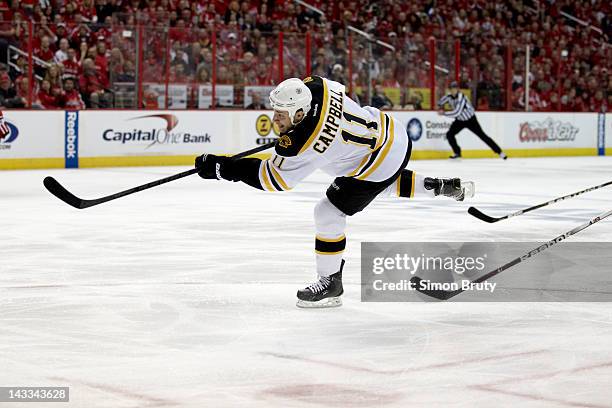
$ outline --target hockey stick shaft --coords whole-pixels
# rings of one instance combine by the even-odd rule
[[[549,205],[589,192],[611,185],[612,185],[612,181],[610,181],[605,183],[595,186],[570,194],[560,197],[554,199],[510,214],[500,217],[492,217],[486,214],[474,207],[471,207],[467,210],[469,214],[486,222],[492,223],[496,222],[513,217],[518,216],[523,214],[543,207]]]
[[[117,193],[96,199],[86,200],[77,197],[66,189],[52,177],[46,177],[43,182],[44,185],[50,193],[66,203],[78,209],[86,208],[97,205],[123,197],[173,181],[189,176],[198,172],[197,167],[183,172],[122,191]],[[232,156],[232,159],[239,159],[268,149],[274,146],[276,142],[271,142]]]
[[[530,258],[573,235],[606,218],[612,215],[612,210],[603,213],[583,224],[578,226],[571,230],[545,243],[501,266],[478,278],[471,281],[471,283],[478,283],[483,282],[516,265]],[[453,291],[433,290],[421,289],[421,284],[422,278],[414,276],[411,281],[416,290],[426,295],[442,300],[447,300],[463,292],[465,290],[461,288]]]

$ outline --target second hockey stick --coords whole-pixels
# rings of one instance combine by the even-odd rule
[[[490,223],[494,223],[511,217],[518,216],[523,214],[557,202],[567,199],[575,197],[584,193],[590,192],[607,186],[612,185],[612,181],[610,181],[600,185],[591,187],[578,192],[557,198],[544,203],[540,204],[500,217],[492,217],[482,212],[475,207],[471,207],[468,209],[468,213],[473,216],[483,221]]]
[[[479,283],[485,281],[494,276],[514,266],[556,244],[598,222],[612,215],[612,210],[601,214],[585,223],[543,244],[523,255],[518,257],[494,270],[470,282],[472,283]],[[425,289],[421,288],[423,279],[417,276],[413,276],[410,281],[415,289],[419,292],[434,298],[441,300],[447,300],[462,293],[464,289],[460,288],[452,291],[433,289]]]
[[[138,192],[170,182],[197,173],[200,169],[195,168],[164,178],[135,187],[120,192],[96,199],[82,199],[74,195],[53,178],[49,176],[44,179],[43,183],[49,192],[61,200],[75,208],[82,209],[94,206]],[[239,159],[268,149],[276,145],[274,141],[232,156],[233,159]]]

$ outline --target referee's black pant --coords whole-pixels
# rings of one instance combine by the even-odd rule
[[[461,121],[457,119],[451,124],[446,136],[449,143],[453,151],[457,155],[461,156],[461,149],[457,143],[456,136],[460,131],[466,128],[473,132],[497,154],[502,152],[501,148],[497,145],[495,141],[486,134],[481,127],[475,115],[465,121]]]

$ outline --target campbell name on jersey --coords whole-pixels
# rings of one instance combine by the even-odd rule
[[[283,190],[290,188],[313,171],[318,168],[334,176],[346,176],[369,181],[383,181],[390,177],[397,171],[405,156],[409,142],[404,129],[396,133],[396,127],[401,125],[388,115],[372,107],[361,107],[345,94],[345,85],[317,76],[305,78],[304,83],[310,90],[312,95],[311,108],[303,120],[286,133],[281,135],[275,147],[275,152],[270,159],[263,162],[260,169],[260,180],[263,188],[273,191]]]

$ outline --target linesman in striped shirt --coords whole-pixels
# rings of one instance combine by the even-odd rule
[[[457,143],[456,136],[459,132],[466,128],[473,132],[497,154],[505,160],[507,156],[501,149],[494,140],[489,137],[482,129],[476,117],[474,108],[466,96],[459,90],[458,82],[454,81],[450,83],[450,93],[441,98],[438,103],[439,114],[449,117],[455,118],[448,131],[446,137],[454,153],[451,159],[456,159],[461,157],[461,149]],[[444,111],[443,106],[448,103],[452,109],[449,111]]]

